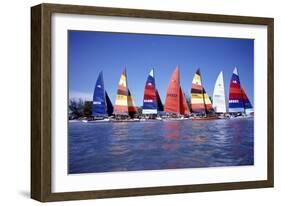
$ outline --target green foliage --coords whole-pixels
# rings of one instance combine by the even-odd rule
[[[92,101],[85,101],[84,103],[83,112],[83,116],[86,117],[90,117],[92,113]]]
[[[80,118],[84,116],[84,101],[81,99],[78,100],[74,99],[70,99],[69,102],[69,109],[68,116],[69,114],[69,119],[76,119]]]

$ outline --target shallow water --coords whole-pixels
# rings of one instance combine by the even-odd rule
[[[162,169],[189,168],[226,166],[253,165],[254,161],[253,137],[254,135],[254,122],[251,117],[250,119],[234,119],[222,120],[200,121],[184,120],[186,121],[157,121],[117,123],[85,123],[77,122],[69,123],[68,167],[70,174],[117,171],[151,170]]]

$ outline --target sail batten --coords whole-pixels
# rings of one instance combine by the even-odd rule
[[[218,113],[225,113],[227,112],[226,103],[226,98],[225,94],[224,83],[223,72],[221,71],[218,76],[215,85],[213,95],[213,107],[215,112]]]

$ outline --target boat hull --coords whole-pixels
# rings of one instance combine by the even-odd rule
[[[142,120],[138,119],[130,119],[118,120],[114,119],[110,121],[113,122],[118,123],[127,122],[139,122]]]
[[[216,117],[193,117],[192,120],[197,121],[213,120],[217,120],[222,118]]]

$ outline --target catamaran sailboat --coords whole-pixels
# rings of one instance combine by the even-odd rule
[[[139,121],[139,119],[134,119],[135,114],[137,113],[137,109],[134,102],[131,92],[128,87],[127,79],[126,68],[122,73],[118,84],[118,88],[117,92],[116,99],[114,107],[114,111],[113,113],[115,116],[115,120],[111,120],[114,121],[122,121],[120,122],[129,121]]]
[[[183,91],[180,85],[180,75],[178,66],[177,66],[172,75],[167,91],[165,102],[164,110],[168,115],[169,119],[185,119],[183,118],[190,115],[190,111]]]
[[[235,117],[240,116],[249,116],[254,114],[253,108],[246,94],[244,89],[241,86],[240,80],[238,72],[238,69],[235,67],[233,71],[233,72],[230,83],[229,96],[229,113],[233,116]]]
[[[190,102],[191,100],[191,110],[194,115],[193,120],[204,120],[217,119],[218,117],[214,114],[214,110],[210,99],[204,88],[202,83],[200,69],[198,69],[195,74],[192,82],[191,95]]]
[[[83,120],[83,122],[104,122],[109,121],[109,118],[108,117],[112,115],[113,111],[113,106],[107,93],[104,86],[103,74],[102,71],[101,71],[98,76],[95,86],[94,93],[93,92],[92,111],[92,118],[86,119],[88,120]]]
[[[157,89],[156,88],[154,73],[154,69],[152,69],[149,74],[145,85],[144,92],[143,103],[142,114],[146,116],[144,117],[155,119],[160,119],[162,118],[158,116],[159,112],[162,112],[163,110],[163,105],[161,100]]]
[[[224,84],[223,72],[221,71],[218,76],[216,81],[213,93],[213,101],[212,105],[213,105],[214,112],[218,114],[220,118],[221,117],[224,118],[226,113],[227,113],[226,98]]]

